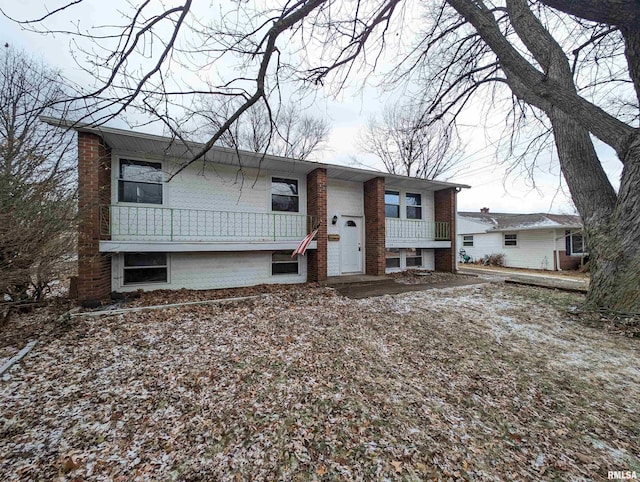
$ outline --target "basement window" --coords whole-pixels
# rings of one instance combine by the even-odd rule
[[[124,253],[124,285],[154,283],[166,283],[168,280],[168,274],[167,253]]]
[[[400,268],[400,248],[387,248],[385,253],[386,261],[386,268]]]
[[[277,251],[272,253],[272,275],[299,274],[299,264],[298,257],[291,258],[291,251]]]
[[[422,254],[421,249],[412,248],[408,248],[406,251],[406,268],[415,267],[422,267]]]
[[[119,167],[118,192],[118,200],[122,202],[156,204],[162,204],[163,200],[163,190],[162,181],[163,179],[161,163],[121,159]]]

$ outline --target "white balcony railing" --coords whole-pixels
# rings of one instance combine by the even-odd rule
[[[101,206],[100,217],[101,235],[103,239],[120,240],[195,242],[279,241],[300,240],[310,232],[315,223],[315,217],[294,213],[270,213],[180,209],[176,208],[109,205]]]
[[[427,221],[387,218],[385,227],[387,239],[398,239],[409,240],[413,239],[427,241],[450,240],[450,226],[448,222],[433,222]]]

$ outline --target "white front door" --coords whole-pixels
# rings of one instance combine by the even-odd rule
[[[342,224],[341,229],[340,245],[341,249],[341,273],[361,273],[362,271],[362,218],[358,217],[349,217],[343,216],[341,220]]]

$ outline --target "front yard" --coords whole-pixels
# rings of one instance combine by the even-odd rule
[[[475,480],[606,479],[609,470],[640,470],[640,341],[567,314],[567,308],[580,302],[580,295],[517,286],[483,285],[354,300],[337,296],[333,290],[306,286],[273,289],[263,297],[231,304],[183,307],[98,318],[76,318],[52,329],[40,344],[0,380],[0,479],[127,480]],[[5,330],[20,329],[18,319]]]

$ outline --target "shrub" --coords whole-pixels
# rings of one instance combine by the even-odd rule
[[[497,266],[501,267],[504,266],[504,253],[493,253],[489,255],[485,255],[483,259],[483,264],[486,266]]]

